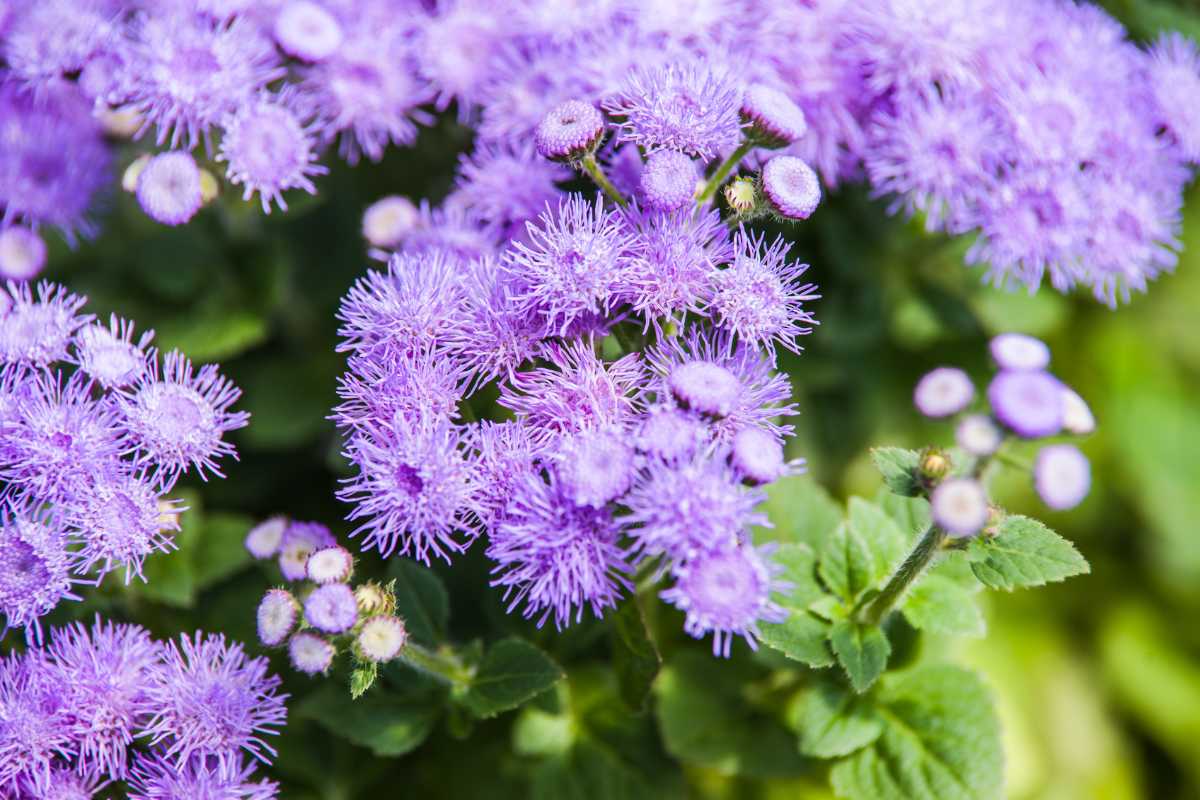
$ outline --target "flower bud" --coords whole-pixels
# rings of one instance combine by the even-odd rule
[[[200,184],[202,205],[207,205],[219,196],[220,189],[220,185],[215,176],[209,171],[205,169],[200,169]]]
[[[590,103],[580,100],[569,100],[552,109],[542,120],[536,128],[534,138],[537,150],[543,157],[556,161],[578,161],[594,152],[604,135],[604,116]]]
[[[45,265],[47,251],[45,243],[35,231],[25,227],[15,225],[0,230],[0,280],[28,281],[35,277]]]
[[[326,672],[331,665],[336,651],[333,645],[322,637],[310,632],[301,632],[293,635],[288,644],[289,656],[293,667],[299,671],[309,675],[313,675]]]
[[[939,484],[932,494],[930,500],[933,521],[953,537],[962,538],[973,536],[985,527],[990,517],[990,510],[985,491],[978,481],[968,478],[950,478]]]
[[[745,217],[753,215],[758,209],[760,202],[759,194],[754,179],[747,177],[738,177],[724,187],[724,196],[729,208],[739,215]]]
[[[407,641],[408,635],[403,620],[389,614],[370,618],[361,627],[355,641],[355,652],[361,659],[376,663],[383,663],[395,658]]]
[[[395,602],[392,594],[374,582],[368,582],[357,587],[354,592],[357,607],[363,616],[370,616],[378,614],[390,614],[394,609]]]
[[[143,170],[153,157],[149,154],[142,154],[133,160],[128,166],[122,174],[121,183],[122,189],[127,192],[132,193],[136,192],[139,178]]]
[[[763,167],[760,177],[761,193],[772,210],[783,219],[794,220],[805,220],[815,211],[821,200],[820,180],[810,166],[798,157],[781,155],[773,158]]]
[[[306,572],[309,579],[318,584],[341,583],[348,581],[353,570],[353,558],[350,552],[341,546],[335,545],[314,550],[308,557],[306,563]]]
[[[257,629],[259,640],[266,646],[272,647],[283,643],[295,628],[300,608],[299,603],[291,593],[283,589],[268,590],[261,600],[257,610]]]
[[[394,195],[380,199],[365,210],[362,221],[362,234],[370,245],[380,248],[395,248],[419,223],[419,213],[415,205],[406,197]]]
[[[758,146],[773,149],[784,147],[801,138],[807,132],[807,123],[804,113],[788,95],[778,89],[760,84],[753,84],[744,93],[739,113],[746,126],[746,136]]]
[[[922,453],[920,464],[921,475],[927,485],[935,484],[947,475],[951,467],[951,460],[948,453],[942,449],[930,447]]]
[[[245,539],[244,544],[248,552],[256,559],[270,558],[279,552],[285,531],[288,525],[288,519],[282,516],[274,516],[258,524],[250,530]]]

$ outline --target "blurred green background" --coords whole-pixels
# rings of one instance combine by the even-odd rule
[[[866,456],[869,445],[948,443],[951,431],[922,421],[911,406],[911,386],[925,370],[942,363],[962,364],[984,381],[987,337],[1001,331],[1022,331],[1046,338],[1054,350],[1054,369],[1092,404],[1100,429],[1083,444],[1094,465],[1093,493],[1079,510],[1059,515],[1041,508],[1025,476],[1000,480],[996,494],[1013,510],[1038,516],[1076,543],[1093,565],[1093,573],[1046,589],[988,597],[989,635],[980,641],[923,641],[923,658],[961,657],[982,671],[996,695],[1004,727],[1009,795],[1014,798],[1200,798],[1200,417],[1200,189],[1190,192],[1179,268],[1115,313],[1084,297],[1004,292],[981,284],[981,273],[961,266],[968,243],[925,236],[917,223],[893,219],[859,187],[839,189],[807,224],[787,230],[825,296],[816,306],[820,325],[802,356],[784,359],[803,413],[791,454],[808,458],[811,476],[794,480],[771,498],[777,525],[802,525],[827,506],[812,481],[837,498],[875,494],[880,483]],[[100,238],[73,251],[54,243],[48,276],[90,296],[93,314],[117,313],[157,330],[159,346],[181,348],[197,361],[217,361],[246,392],[240,406],[253,414],[250,427],[233,435],[242,460],[227,465],[228,479],[184,485],[190,505],[179,553],[150,559],[147,585],[124,588],[114,576],[85,603],[61,607],[52,622],[103,613],[144,623],[162,636],[202,627],[254,642],[254,604],[278,575],[249,563],[240,542],[250,524],[274,512],[324,522],[345,537],[344,508],[332,497],[344,470],[330,413],[343,360],[334,351],[338,299],[370,263],[358,230],[366,204],[389,192],[437,200],[449,190],[457,154],[470,146],[469,132],[444,120],[409,150],[394,151],[379,165],[336,166],[316,198],[294,197],[290,213],[267,216],[229,191],[183,229],[166,229],[145,218],[129,195],[111,197]],[[478,546],[452,568],[435,567],[449,590],[450,634],[457,642],[515,633],[535,639],[568,669],[569,681],[531,708],[476,725],[435,712],[393,721],[397,738],[423,725],[429,740],[408,755],[386,758],[328,733],[322,684],[291,675],[279,654],[270,655],[295,697],[274,775],[285,783],[283,798],[440,797],[826,797],[821,766],[800,759],[786,735],[786,689],[806,679],[769,654],[714,663],[679,632],[679,620],[659,608],[651,616],[669,667],[656,684],[654,709],[636,714],[615,699],[605,625],[586,623],[562,635],[540,632],[504,614]],[[1164,26],[1199,32],[1195,5],[1114,1],[1108,6],[1143,37]],[[368,554],[359,571],[381,575],[388,566]]]

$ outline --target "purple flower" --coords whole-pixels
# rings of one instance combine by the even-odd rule
[[[18,782],[34,786],[37,796],[49,788],[52,778],[52,766],[60,759],[70,759],[76,755],[70,727],[70,709],[67,705],[67,690],[58,675],[52,673],[46,667],[43,655],[37,651],[23,655],[11,655],[0,659],[0,791],[13,790]]]
[[[538,125],[534,134],[534,140],[538,153],[548,159],[559,161],[577,160],[593,151],[603,136],[604,130],[604,117],[592,104],[579,100],[569,100],[553,108]]]
[[[802,159],[792,156],[781,155],[768,160],[761,173],[762,193],[773,210],[785,219],[807,219],[815,210],[821,199],[820,183],[816,174]]]
[[[354,434],[347,443],[345,455],[359,472],[337,495],[354,506],[347,519],[363,521],[351,535],[363,535],[365,549],[376,549],[386,558],[396,552],[428,563],[430,555],[449,561],[450,554],[465,551],[463,539],[470,540],[480,533],[476,500],[477,472],[463,448],[461,430],[448,421],[425,415],[413,420],[397,418],[393,423]]]
[[[803,463],[803,459],[797,462],[785,462],[783,446],[778,439],[760,428],[748,427],[740,430],[734,435],[731,445],[730,464],[751,485],[760,485],[773,482],[787,474],[797,472]]]
[[[548,332],[563,336],[573,322],[586,314],[607,311],[615,294],[620,287],[631,241],[618,211],[606,210],[600,196],[590,203],[581,195],[573,194],[559,204],[557,210],[543,212],[537,224],[529,223],[526,242],[513,241],[504,254],[504,267],[525,288],[516,299],[522,311],[540,315]]]
[[[972,414],[963,418],[958,425],[955,432],[956,443],[968,454],[979,457],[989,456],[998,450],[1003,440],[1003,434],[990,417],[982,414]]]
[[[37,781],[27,778],[19,782],[17,797],[37,797],[46,800],[91,800],[109,783],[94,773],[80,774],[67,768],[56,767],[51,770],[49,780],[45,786],[39,787]]]
[[[283,643],[294,630],[300,609],[299,604],[289,591],[282,589],[272,589],[265,594],[259,603],[256,614],[257,632],[260,642],[269,647],[277,646]]]
[[[37,620],[64,599],[79,600],[72,590],[75,580],[72,576],[78,558],[67,549],[67,540],[62,532],[51,526],[52,520],[44,513],[38,514],[10,503],[5,507],[0,506],[0,609],[5,621],[4,631],[14,627],[25,627],[27,639],[40,643],[42,631]]]
[[[1170,134],[1183,157],[1194,163],[1200,162],[1200,112],[1195,101],[1200,94],[1200,50],[1195,43],[1181,34],[1173,32],[1161,35],[1150,53],[1148,77],[1153,94],[1158,120]]]
[[[540,475],[529,473],[518,487],[503,517],[490,532],[487,554],[494,562],[492,585],[503,587],[510,611],[523,604],[525,618],[536,618],[540,628],[552,614],[559,630],[570,623],[573,611],[576,623],[581,620],[586,606],[599,618],[606,608],[614,607],[622,592],[629,589],[627,555],[619,546],[619,526],[608,509],[577,505],[566,496],[560,483],[552,476],[549,484]]]
[[[310,177],[327,173],[326,168],[318,164],[310,131],[283,98],[264,96],[252,103],[245,103],[222,121],[223,132],[218,160],[228,162],[226,174],[231,183],[244,186],[243,199],[248,201],[256,191],[259,195],[264,213],[270,213],[272,200],[285,212],[288,206],[281,193],[290,189],[301,189],[310,194],[317,194]]]
[[[43,282],[37,286],[36,299],[28,284],[9,284],[7,295],[0,290],[0,296],[10,301],[5,313],[0,315],[0,364],[18,364],[45,368],[56,361],[67,359],[71,340],[76,331],[92,319],[91,315],[78,314],[87,299],[71,293],[60,285]]]
[[[307,0],[291,0],[280,9],[273,28],[274,40],[285,53],[306,62],[315,63],[327,58],[337,51],[343,40],[343,31],[336,17],[318,3]]]
[[[295,669],[307,675],[323,674],[328,670],[332,663],[335,653],[335,649],[333,645],[318,635],[306,632],[301,632],[293,635],[289,641],[288,646],[290,662]]]
[[[183,636],[164,645],[162,662],[152,671],[147,689],[155,714],[143,729],[151,744],[164,746],[164,757],[180,767],[197,758],[212,759],[224,769],[240,764],[243,752],[267,764],[275,752],[262,737],[276,734],[286,718],[285,695],[278,694],[279,678],[268,674],[268,664],[265,658],[248,659],[239,643],[230,644],[220,635],[203,635],[198,631],[194,637]]]
[[[40,273],[46,263],[46,245],[42,238],[34,231],[24,227],[15,225],[7,228],[0,228],[0,279],[19,281],[30,281]]]
[[[185,764],[178,764],[169,755],[155,754],[139,754],[135,761],[131,778],[129,800],[181,800],[188,798],[222,800],[274,800],[278,795],[278,785],[268,780],[251,781],[255,768],[253,762],[246,763],[243,758],[227,761],[202,757],[194,758]]]
[[[764,236],[756,237],[742,229],[734,237],[735,256],[732,264],[715,276],[710,309],[719,324],[745,342],[768,349],[773,355],[776,343],[797,353],[802,349],[796,342],[797,337],[810,333],[817,322],[810,312],[804,310],[803,303],[819,299],[815,284],[800,284],[799,280],[809,265],[786,261],[791,245],[780,237],[764,250]]]
[[[478,215],[461,204],[446,204],[437,208],[431,207],[427,201],[422,201],[418,211],[417,222],[405,236],[400,250],[415,255],[440,253],[464,263],[497,254],[499,243],[494,226],[485,225]]]
[[[674,211],[692,203],[696,191],[698,173],[695,162],[686,154],[671,150],[660,150],[650,154],[640,177],[640,195],[648,207],[660,211]]]
[[[914,404],[923,415],[933,418],[939,418],[951,416],[965,409],[974,398],[975,389],[970,379],[963,370],[952,367],[939,367],[924,375],[918,382],[914,390]]]
[[[163,356],[161,374],[157,360],[151,360],[145,375],[133,387],[121,393],[119,400],[132,440],[138,451],[138,461],[150,465],[169,482],[193,466],[204,480],[207,472],[223,477],[216,459],[226,456],[237,458],[234,446],[222,439],[225,433],[245,426],[250,418],[248,412],[232,412],[228,409],[241,396],[241,390],[217,372],[217,365],[205,365],[195,372],[189,359],[176,350]]]
[[[68,718],[68,729],[77,749],[77,769],[106,775],[110,779],[123,779],[127,773],[127,757],[137,731],[152,708],[146,688],[160,657],[160,647],[142,627],[103,622],[97,616],[90,629],[79,623],[53,631],[52,644],[47,650],[47,669],[65,689],[63,695]]]
[[[557,204],[561,194],[555,184],[570,178],[570,172],[564,167],[537,157],[532,147],[527,142],[520,146],[483,145],[469,155],[461,156],[455,190],[447,197],[446,204],[459,204],[490,225],[497,226],[508,238],[518,238],[525,229],[525,223],[534,220],[548,207]]]
[[[671,393],[679,404],[684,408],[718,418],[724,418],[732,412],[740,397],[742,388],[737,376],[727,368],[711,361],[701,360],[690,360],[674,366],[667,378]]]
[[[748,135],[761,146],[772,148],[784,147],[803,137],[809,128],[803,111],[786,93],[776,88],[762,84],[751,84],[746,90],[741,100],[740,115],[748,130]]]
[[[1038,494],[1046,505],[1055,510],[1069,510],[1082,502],[1089,492],[1091,480],[1089,460],[1073,445],[1058,444],[1044,447],[1038,453],[1034,467],[1034,482]]]
[[[129,385],[142,377],[146,369],[147,357],[146,351],[154,335],[154,331],[146,331],[134,342],[134,323],[111,314],[108,327],[98,323],[86,326],[77,332],[74,343],[76,358],[79,368],[106,389],[120,388]]]
[[[478,490],[481,522],[490,530],[507,508],[516,489],[532,471],[535,462],[541,454],[541,449],[534,445],[527,424],[515,421],[507,421],[502,423],[484,422],[472,431],[471,446],[476,455],[479,473]]]
[[[427,414],[448,418],[458,417],[458,405],[463,396],[469,376],[465,371],[468,366],[440,351],[421,351],[409,356],[390,357],[379,353],[363,356],[351,356],[348,360],[348,370],[339,381],[338,395],[343,399],[332,417],[340,426],[357,430],[388,424],[398,416],[411,420]]]
[[[312,552],[320,548],[336,544],[336,539],[327,527],[317,522],[309,522],[291,521],[286,527],[281,538],[278,563],[284,578],[290,581],[304,580],[307,575],[307,561]]]
[[[437,88],[436,109],[443,111],[453,102],[457,103],[459,120],[465,122],[476,118],[475,102],[487,85],[494,80],[494,69],[499,51],[514,32],[512,28],[511,9],[503,9],[475,0],[459,0],[436,5],[434,13],[420,20],[417,35],[417,60],[421,73]]]
[[[203,204],[200,171],[191,155],[183,150],[157,154],[142,168],[137,180],[137,199],[144,212],[154,220],[165,225],[176,226],[185,223],[191,219]]]
[[[276,555],[280,550],[285,532],[289,524],[287,518],[282,516],[274,516],[254,526],[248,533],[244,543],[247,550],[255,559],[265,559]]]
[[[669,406],[660,406],[648,412],[639,429],[635,440],[637,449],[649,456],[669,462],[690,460],[702,445],[708,441],[708,433],[703,423],[693,416]]]
[[[348,585],[341,583],[331,583],[316,588],[304,601],[304,618],[307,623],[322,632],[332,634],[342,633],[353,627],[357,621],[357,607],[353,591]]]
[[[544,354],[553,367],[541,367],[516,374],[502,386],[498,403],[517,414],[527,425],[535,442],[544,443],[556,435],[606,427],[621,427],[635,416],[642,404],[639,394],[643,386],[644,372],[639,354],[632,353],[612,362],[603,362],[596,356],[593,343],[588,340],[579,340],[569,345],[548,345]]]
[[[80,71],[91,58],[112,46],[119,31],[119,6],[109,0],[47,0],[19,8],[14,4],[11,24],[5,33],[4,60],[15,75],[37,87]]]
[[[1062,429],[1064,409],[1060,382],[1048,373],[1041,371],[1003,370],[994,377],[988,389],[988,400],[997,419],[1016,434],[1024,438],[1040,438],[1056,434]]]
[[[992,338],[989,348],[993,358],[1002,370],[1045,370],[1050,364],[1050,350],[1043,342],[1031,336],[1017,333],[1004,333]]]
[[[683,210],[673,213],[651,212],[633,213],[628,216],[633,235],[621,277],[620,295],[645,321],[644,328],[654,327],[657,333],[670,320],[682,326],[688,313],[701,313],[710,297],[720,264],[732,258],[732,248],[725,226],[716,210],[689,212]]]
[[[168,552],[176,547],[172,537],[166,532],[179,530],[178,515],[183,509],[173,504],[160,504],[159,485],[148,480],[146,476],[117,469],[97,473],[62,505],[62,512],[67,526],[84,545],[79,552],[81,572],[87,572],[99,564],[101,575],[119,565],[125,565],[127,584],[133,575],[141,577],[144,558],[157,551]]]
[[[306,572],[308,579],[318,584],[348,581],[353,570],[353,557],[348,550],[338,545],[334,545],[315,550],[309,557],[306,563]]]
[[[698,61],[691,63],[672,62],[656,68],[636,68],[628,77],[621,89],[605,103],[605,109],[618,120],[618,135],[622,141],[639,145],[649,151],[671,148],[706,160],[737,145],[741,136],[741,125],[738,114],[741,92],[736,80],[721,67]]]
[[[676,560],[685,560],[700,552],[726,550],[737,546],[752,525],[770,525],[767,516],[756,509],[767,498],[762,491],[744,486],[739,475],[730,468],[724,453],[705,451],[685,462],[650,462],[623,501],[630,511],[624,519],[640,553],[648,555],[666,554]]]
[[[600,508],[624,495],[631,485],[637,468],[632,447],[625,443],[625,432],[609,429],[583,431],[566,439],[555,456],[556,469],[563,493],[577,505]]]
[[[396,657],[407,641],[408,635],[403,620],[393,616],[382,615],[373,617],[364,622],[355,640],[355,652],[362,658],[373,663],[382,663],[390,661]]]
[[[660,596],[686,614],[684,629],[692,637],[701,638],[713,633],[713,655],[729,658],[733,637],[742,636],[752,649],[757,649],[758,622],[781,622],[789,616],[787,611],[771,600],[771,593],[785,587],[773,577],[781,569],[767,560],[764,553],[747,544],[716,552],[703,552],[672,569],[675,585],[662,592]]]
[[[930,497],[932,520],[953,537],[961,538],[972,536],[982,530],[988,521],[990,512],[986,493],[979,482],[971,478],[947,478],[935,488]]]

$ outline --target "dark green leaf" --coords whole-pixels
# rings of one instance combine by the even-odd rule
[[[612,632],[614,667],[623,700],[634,710],[641,710],[645,705],[655,678],[662,663],[661,657],[650,635],[638,596],[634,595],[622,602],[612,617]]]
[[[406,628],[413,640],[426,645],[436,645],[444,638],[449,619],[449,599],[444,585],[433,571],[407,558],[394,558],[389,569],[389,577],[395,580],[396,613],[405,620]]]
[[[552,686],[564,677],[562,670],[550,657],[533,645],[521,639],[510,638],[500,641],[488,648],[462,700],[468,709],[478,717],[491,717],[519,706]]]
[[[916,451],[892,447],[880,447],[871,449],[872,460],[882,475],[885,483],[894,493],[910,497],[917,496],[921,490],[921,483],[919,478],[920,454]]]
[[[979,536],[971,542],[970,551],[972,571],[980,581],[989,587],[1010,590],[1020,587],[1040,586],[1050,582],[1061,581],[1068,577],[1090,572],[1089,565],[1072,544],[1036,520],[1022,516],[1007,516],[999,525],[995,536]]]
[[[376,755],[385,757],[402,755],[416,748],[427,738],[437,719],[441,707],[435,699],[428,695],[407,696],[396,694],[377,693],[368,700],[356,702],[348,698],[342,688],[332,683],[328,683],[306,698],[297,709],[297,714],[314,719],[331,733],[370,750]]]
[[[196,589],[200,591],[234,574],[249,565],[252,559],[244,545],[245,536],[255,522],[251,517],[239,514],[211,513],[203,517],[201,531],[192,556]]]
[[[891,649],[889,641],[879,626],[861,624],[848,619],[835,623],[830,630],[830,643],[838,661],[845,670],[855,690],[861,693],[873,684],[885,668]]]
[[[836,663],[827,643],[829,632],[829,624],[808,611],[794,609],[788,619],[781,623],[759,623],[761,641],[791,658],[815,668],[831,666]]]
[[[825,759],[845,756],[873,742],[883,731],[883,723],[869,699],[855,694],[836,684],[823,681],[799,693],[788,710],[788,725],[798,733],[800,751],[806,755]]]

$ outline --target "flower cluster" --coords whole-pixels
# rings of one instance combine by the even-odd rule
[[[266,800],[277,797],[276,783],[254,777],[256,762],[269,763],[275,752],[264,737],[277,734],[286,719],[285,695],[278,693],[279,678],[268,673],[265,658],[248,659],[241,646],[216,635],[181,636],[178,641],[157,642],[141,627],[97,620],[90,628],[78,623],[53,631],[48,647],[0,657],[0,798],[93,798],[110,782],[124,782],[130,800],[173,798],[236,798]]]
[[[919,411],[930,418],[958,417],[955,434],[958,457],[934,449],[926,453],[920,468],[934,484],[930,497],[934,520],[952,536],[965,537],[978,533],[989,522],[988,498],[980,478],[991,459],[998,457],[1006,439],[1040,440],[1065,434],[1086,435],[1095,430],[1095,420],[1086,402],[1073,390],[1049,372],[1050,350],[1043,342],[1027,335],[1008,333],[993,338],[990,349],[998,370],[986,389],[983,409],[971,410],[977,390],[965,372],[955,367],[940,367],[923,376],[914,390],[914,401]],[[1058,511],[1073,508],[1085,499],[1090,488],[1090,464],[1078,447],[1062,442],[1042,445],[1031,469],[1036,492],[1047,506]],[[960,468],[951,469],[952,462],[959,462]]]
[[[669,66],[635,73],[606,109],[621,121],[612,123],[589,101],[570,99],[551,109],[535,128],[534,151],[507,149],[464,162],[459,186],[439,213],[389,197],[364,215],[364,232],[388,265],[359,280],[345,297],[338,317],[348,364],[334,418],[345,432],[345,455],[357,471],[341,492],[366,548],[428,560],[450,558],[481,538],[510,610],[563,627],[590,611],[600,617],[630,589],[637,571],[670,582],[662,597],[686,613],[686,631],[697,637],[713,634],[715,652],[728,655],[734,635],[755,643],[758,622],[781,619],[772,597],[779,570],[750,538],[753,527],[770,524],[761,510],[765,485],[800,469],[801,461],[786,461],[783,442],[793,429],[780,419],[796,413],[788,380],[775,370],[778,350],[801,351],[799,340],[816,324],[808,305],[819,296],[782,236],[769,242],[744,224],[761,213],[804,219],[820,198],[808,167],[791,155],[769,159],[756,185],[781,199],[724,221],[710,201],[743,157],[761,148],[782,146],[804,131],[804,113],[782,94],[745,92],[725,72]],[[591,176],[603,194],[564,193],[553,183],[571,166]],[[494,391],[507,420],[475,420],[471,397]],[[775,180],[766,172],[781,159],[798,163],[805,175],[784,168]],[[518,171],[514,159],[545,157]],[[721,160],[710,179],[701,184],[706,165]]]
[[[236,453],[223,434],[247,424],[248,414],[229,410],[241,393],[210,364],[196,369],[180,351],[161,354],[151,346],[153,331],[137,334],[132,323],[113,316],[106,325],[83,311],[86,300],[55,284],[43,283],[35,290],[28,284],[11,284],[0,295],[0,613],[7,628],[24,627],[32,641],[40,639],[39,619],[65,598],[76,599],[72,587],[81,582],[99,582],[108,571],[124,567],[126,581],[141,575],[143,559],[152,552],[171,550],[181,507],[167,496],[182,473],[222,476],[218,460]]]
[[[404,621],[395,615],[395,599],[391,589],[369,581],[352,587],[353,556],[338,544],[328,528],[318,523],[292,521],[275,516],[254,527],[246,537],[245,547],[257,559],[275,558],[285,580],[296,585],[294,589],[276,588],[266,592],[257,609],[258,638],[267,647],[286,646],[293,668],[310,676],[328,672],[341,646],[349,648],[358,664],[378,665],[395,659],[408,640]]]
[[[169,151],[135,160],[122,181],[155,220],[180,225],[217,194],[217,174],[269,209],[293,189],[314,192],[323,151],[333,146],[350,163],[414,141],[419,127],[450,107],[476,131],[477,151],[463,162],[459,185],[442,210],[397,209],[375,221],[388,231],[478,250],[501,243],[542,210],[562,169],[534,158],[531,140],[546,152],[586,149],[606,114],[618,133],[600,156],[649,208],[685,205],[701,164],[735,149],[746,130],[756,146],[789,148],[758,180],[731,184],[729,205],[752,211],[766,203],[790,217],[806,217],[819,195],[814,165],[829,183],[866,179],[899,210],[922,214],[931,229],[978,233],[970,259],[987,264],[995,280],[1037,286],[1046,274],[1060,291],[1081,284],[1111,304],[1174,265],[1182,190],[1200,153],[1200,49],[1179,35],[1166,35],[1147,52],[1129,41],[1120,25],[1096,7],[1067,0],[805,2],[617,0],[582,5],[554,0],[459,0],[434,4],[405,0],[170,0],[44,0],[15,6],[0,16],[0,203],[4,227],[19,223],[23,233],[0,237],[0,275],[20,279],[38,271],[45,253],[30,228],[52,225],[70,236],[94,228],[88,214],[113,160],[103,136],[149,135]],[[191,153],[201,146],[212,163],[201,167]]]

